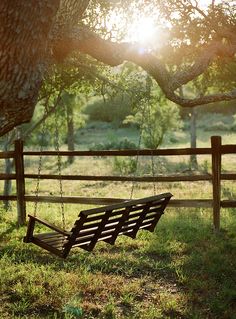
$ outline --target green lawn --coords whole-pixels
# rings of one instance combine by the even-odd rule
[[[149,318],[235,318],[236,308],[236,222],[233,210],[228,210],[223,213],[221,233],[217,235],[212,231],[210,211],[196,210],[178,210],[168,209],[153,234],[141,231],[135,241],[121,236],[114,247],[104,243],[100,243],[91,254],[76,248],[66,261],[54,257],[32,244],[27,245],[21,242],[25,231],[25,226],[17,230],[9,214],[1,213],[1,256],[0,263],[1,279],[0,292],[1,297],[0,318]],[[46,210],[51,213],[55,212],[50,206],[39,213],[44,214]]]
[[[26,227],[16,228],[16,208],[13,203],[12,209],[7,212],[1,209],[0,226],[0,318],[43,318],[154,319],[158,318],[229,319],[236,319],[236,209],[222,209],[221,230],[219,234],[215,234],[212,228],[212,211],[208,209],[180,209],[168,208],[157,226],[155,233],[141,231],[135,241],[121,236],[114,247],[100,242],[93,252],[89,253],[76,248],[66,261],[56,258],[32,244],[25,245],[22,241]],[[63,182],[63,189],[67,195],[118,197],[130,197],[131,183],[79,182]],[[63,163],[63,173],[94,174],[120,174],[120,166],[112,159],[91,158],[91,159],[77,159],[71,167]],[[176,198],[207,198],[211,196],[211,183],[200,182],[196,183],[156,184],[157,192],[171,191]],[[176,158],[159,159],[155,163],[156,171],[162,173],[184,172],[188,167],[188,158],[182,158],[177,162]],[[60,224],[60,206],[51,204],[39,204],[38,215]],[[91,130],[82,136],[78,147],[85,148],[85,141],[107,140],[107,131],[95,133]],[[70,228],[79,211],[86,207],[81,205],[66,205],[66,224]],[[40,182],[40,190],[42,194],[59,194],[58,182]],[[135,184],[134,197],[153,195],[152,185],[146,184],[141,185]],[[222,194],[223,198],[235,198],[236,188],[233,182],[223,183]],[[166,147],[186,147],[188,138],[184,131],[175,134],[180,139],[172,145],[167,143]],[[139,174],[149,174],[151,169],[150,158],[145,158],[139,162]],[[43,161],[43,172],[56,172],[56,161],[48,158]],[[235,169],[236,159],[228,155],[223,162],[224,170],[231,170]],[[208,134],[213,136],[212,132],[199,132],[199,146],[209,146]],[[200,169],[206,171],[210,169],[210,159],[199,157]],[[37,160],[33,161],[28,158],[26,172],[34,172],[37,168]],[[135,140],[136,133],[124,129],[118,132],[120,137],[127,136]],[[225,133],[222,138],[225,143],[234,143],[236,135]],[[27,193],[34,193],[35,183],[29,181],[27,185]],[[34,206],[28,203],[27,212],[33,212]]]

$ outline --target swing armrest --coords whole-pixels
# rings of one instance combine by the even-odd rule
[[[28,215],[28,216],[30,219],[30,221],[36,221],[46,226],[51,229],[56,231],[61,234],[65,236],[67,236],[71,235],[71,232],[66,231],[55,225],[50,223],[47,221],[43,219],[36,217],[37,216]]]

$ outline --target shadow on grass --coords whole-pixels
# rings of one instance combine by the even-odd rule
[[[4,232],[0,233],[0,241],[3,241],[6,236],[12,234],[14,230],[15,231],[18,227],[17,224],[12,222],[11,224],[10,222],[8,227]]]
[[[188,298],[188,305],[191,313],[198,314],[197,318],[235,318],[236,308],[236,229],[234,221],[227,229],[221,229],[220,233],[215,233],[212,228],[210,221],[196,213],[191,217],[182,220],[178,217],[166,220],[157,231],[158,235],[151,240],[148,250],[152,252],[162,253],[171,256],[171,268],[175,274],[175,281],[186,289]]]
[[[163,290],[175,288],[175,291],[184,293],[186,300],[186,318],[220,318],[233,319],[236,312],[236,230],[235,224],[227,230],[223,229],[219,234],[215,234],[209,221],[204,217],[194,214],[189,217],[173,214],[171,218],[169,216],[160,222],[155,233],[151,234],[144,231],[140,232],[136,241],[120,236],[115,247],[100,242],[93,252],[89,253],[79,249],[74,249],[68,259],[64,260],[55,257],[31,244],[15,243],[9,243],[0,250],[0,258],[6,256],[15,264],[33,264],[40,267],[46,264],[55,274],[59,271],[72,272],[80,274],[86,272],[96,276],[98,274],[122,276],[128,280],[146,278],[151,282],[159,283]],[[168,318],[180,318],[174,311]]]

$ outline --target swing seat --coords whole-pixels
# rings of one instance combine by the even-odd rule
[[[98,241],[105,241],[113,246],[118,236],[125,235],[136,239],[137,232],[141,229],[147,230],[153,232],[172,195],[171,193],[164,193],[159,195],[133,200],[128,200],[124,202],[81,211],[71,231],[66,231],[42,219],[29,215],[29,222],[26,236],[24,238],[24,243],[33,243],[50,252],[62,258],[66,258],[70,252],[71,248],[78,247],[88,251],[92,251]],[[34,234],[35,223],[43,225],[52,230],[46,233]]]

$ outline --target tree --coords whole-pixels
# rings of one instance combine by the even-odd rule
[[[124,123],[132,123],[138,125],[140,132],[141,139],[147,148],[156,149],[161,145],[163,141],[165,136],[170,132],[181,127],[181,124],[178,107],[173,103],[167,100],[159,88],[154,85],[152,80],[148,75],[145,79],[145,85],[142,93],[140,90],[138,98],[134,102],[134,109],[133,111],[134,115],[130,115],[125,118]]]
[[[207,8],[203,10],[198,0],[166,0],[164,6],[160,0],[113,1],[103,0],[35,0],[25,1],[1,0],[0,5],[1,36],[0,55],[0,104],[1,108],[0,123],[0,136],[20,124],[31,120],[41,86],[47,74],[53,72],[53,65],[61,63],[75,51],[87,54],[99,61],[111,66],[121,65],[125,61],[130,61],[140,66],[149,73],[161,88],[167,98],[176,103],[185,107],[192,107],[216,101],[236,99],[236,89],[231,86],[225,91],[208,92],[203,96],[191,97],[178,95],[177,90],[202,74],[213,72],[216,65],[224,63],[228,65],[235,62],[236,44],[235,19],[235,1],[222,2],[218,4],[213,0]],[[137,14],[144,11],[148,14],[154,14],[157,22],[161,20],[168,24],[170,38],[162,50],[156,51],[144,47],[141,52],[139,46],[122,41],[115,41],[112,32],[103,21],[112,13],[120,12],[128,20],[127,14],[132,14],[131,10]],[[119,40],[122,40],[122,32],[119,32]],[[82,20],[83,14],[87,8],[86,15]],[[66,63],[70,63],[68,58]]]

